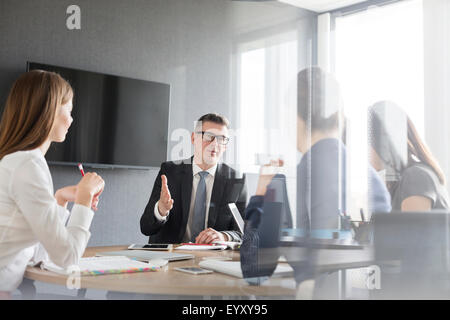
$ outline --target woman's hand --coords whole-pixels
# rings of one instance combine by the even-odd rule
[[[59,205],[65,208],[67,207],[68,202],[75,202],[76,198],[77,186],[68,186],[57,190],[55,194],[55,197],[57,201],[58,205]],[[94,195],[92,202],[91,207],[94,211],[98,210],[99,197],[103,190],[98,193]]]
[[[284,161],[280,159],[276,160],[271,160],[269,164],[264,165],[261,167],[256,193],[255,195],[259,196],[263,196],[266,194],[267,188],[267,187],[270,183],[277,172],[278,168],[283,166],[284,165]]]
[[[93,198],[91,208],[95,211],[99,210],[98,209],[99,197],[102,192],[103,192],[103,188],[100,192],[93,196],[95,197]]]
[[[100,194],[102,193],[105,185],[104,180],[98,174],[91,172],[85,173],[85,175],[77,185],[77,190],[76,194],[75,203],[85,206],[89,208],[92,207],[96,210]]]
[[[55,194],[55,197],[57,201],[58,205],[62,206],[62,207],[66,208],[68,202],[74,202],[76,197],[77,186],[68,186],[57,190]]]

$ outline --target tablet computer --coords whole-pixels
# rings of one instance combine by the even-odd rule
[[[208,274],[213,273],[213,271],[197,267],[177,267],[179,268],[174,268],[174,270],[193,274],[197,275],[204,274]]]

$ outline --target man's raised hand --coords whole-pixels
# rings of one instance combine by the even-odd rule
[[[171,197],[167,182],[167,178],[165,175],[161,175],[161,179],[162,181],[160,197],[158,204],[158,210],[161,216],[166,216],[171,209],[172,209],[174,201]]]

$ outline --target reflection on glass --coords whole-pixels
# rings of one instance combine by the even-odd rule
[[[432,209],[449,209],[448,195],[445,186],[445,176],[440,166],[418,133],[413,123],[402,109],[392,102],[388,101],[379,101],[369,108],[368,119],[368,138],[370,146],[370,160],[373,167],[378,171],[384,171],[385,180],[392,197],[392,210],[415,211],[428,211]]]
[[[297,78],[297,148],[303,155],[297,169],[297,220],[297,228],[282,230],[284,209],[287,199],[279,194],[281,189],[276,187],[279,176],[260,175],[256,196],[252,197],[246,211],[247,224],[241,249],[241,257],[242,269],[245,277],[260,281],[272,274],[279,255],[284,255],[295,271],[295,277],[298,282],[314,277],[325,257],[316,255],[321,251],[314,250],[313,245],[331,243],[335,240],[351,239],[352,235],[346,209],[346,147],[341,139],[344,119],[339,86],[333,76],[316,67],[311,67],[301,71]],[[370,187],[369,200],[371,209],[386,212],[390,211],[390,197],[386,187],[373,168],[369,167],[369,183]],[[284,234],[291,237],[290,244],[284,243]]]

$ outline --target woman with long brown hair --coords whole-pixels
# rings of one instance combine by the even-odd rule
[[[49,169],[44,156],[52,142],[63,142],[73,120],[71,116],[73,92],[71,86],[56,73],[36,70],[21,75],[13,85],[8,97],[0,124],[0,297],[8,298],[21,282],[27,265],[49,257],[54,263],[62,267],[77,264],[84,251],[90,236],[89,228],[93,217],[92,209],[96,210],[99,196],[104,188],[104,180],[95,173],[87,173],[76,186],[69,186],[58,190],[53,195],[53,184]],[[70,213],[66,208],[69,201],[75,203]]]
[[[369,107],[368,122],[371,165],[378,171],[384,172],[387,187],[391,195],[393,210],[410,211],[428,211],[434,209],[449,209],[449,199],[445,184],[445,177],[443,171],[425,143],[420,137],[413,123],[402,109],[390,101],[380,101]]]

